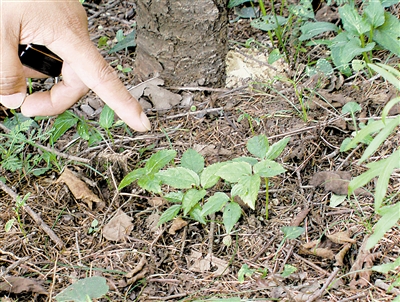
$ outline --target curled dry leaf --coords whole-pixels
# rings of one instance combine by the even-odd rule
[[[350,243],[352,244],[356,243],[356,240],[350,238],[349,233],[346,231],[342,231],[344,232],[339,232],[329,235],[325,235],[329,238],[328,239],[335,243],[342,244]]]
[[[174,235],[177,233],[175,232],[185,227],[188,223],[186,221],[179,217],[178,217],[174,219],[171,226],[168,231],[169,234]]]
[[[343,247],[335,256],[336,263],[335,261],[335,266],[343,266],[344,264],[344,258],[349,249],[350,249],[351,245],[352,244],[348,243],[343,246]]]
[[[91,210],[93,207],[93,203],[96,203],[96,209],[100,210],[105,206],[104,202],[90,190],[86,184],[76,176],[72,171],[67,168],[65,168],[63,172],[56,182],[57,183],[65,183],[76,199],[84,201],[88,206]]]
[[[33,279],[20,277],[16,277],[10,276],[11,277],[7,277],[3,278],[4,282],[0,282],[0,292],[7,292],[17,294],[24,292],[27,292],[41,294],[46,294],[47,296],[47,292],[45,288],[41,285],[43,283]]]
[[[105,238],[112,241],[118,241],[124,238],[125,236],[129,235],[133,228],[133,225],[131,221],[132,219],[120,209],[119,208],[115,215],[103,228],[102,233]]]
[[[216,267],[218,269],[214,271],[212,273],[213,276],[225,275],[229,273],[230,271],[228,267],[228,262],[209,254],[203,258],[201,253],[197,251],[193,250],[190,256],[186,256],[186,258],[189,268],[191,271],[203,273],[211,270],[212,267]]]

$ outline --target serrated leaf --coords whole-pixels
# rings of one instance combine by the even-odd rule
[[[132,31],[132,32],[128,34],[123,38],[118,40],[119,42],[113,47],[109,50],[109,54],[123,50],[129,47],[135,47],[136,45],[136,31]]]
[[[154,192],[152,193],[160,194],[161,192],[161,179],[157,176],[159,175],[151,174],[145,174],[138,179],[137,184],[143,189],[149,192]]]
[[[184,152],[181,158],[181,166],[185,168],[187,168],[199,174],[204,168],[204,160],[203,156],[196,151],[192,149],[188,149],[188,150]]]
[[[253,167],[254,173],[262,177],[271,177],[284,173],[286,170],[278,163],[274,161],[270,160],[263,160],[258,163]]]
[[[373,40],[394,54],[400,57],[400,39],[399,41],[400,33],[400,21],[394,16],[388,12],[385,12],[385,23],[381,26],[373,30]]]
[[[147,174],[152,174],[156,173],[165,166],[172,160],[176,157],[176,151],[174,150],[161,150],[156,153],[152,155],[146,163],[144,169],[145,167]]]
[[[271,160],[273,160],[279,156],[287,145],[290,140],[290,137],[287,137],[275,143],[271,146],[270,146],[268,151],[266,154],[265,158]]]
[[[255,136],[249,139],[246,145],[247,146],[247,150],[253,155],[261,159],[264,159],[267,153],[269,148],[269,144],[268,139],[265,135],[258,135],[260,136]]]
[[[187,215],[191,210],[199,201],[203,199],[207,192],[203,189],[201,190],[193,189],[189,189],[184,195],[182,203],[182,207],[184,211],[184,215]]]
[[[217,212],[220,211],[229,200],[229,198],[225,193],[221,192],[216,192],[213,196],[209,197],[207,201],[203,206],[202,212],[202,216],[204,216],[212,214]]]
[[[220,176],[220,177],[229,182],[238,182],[242,177],[251,175],[252,169],[251,165],[246,162],[231,162],[227,163],[221,168],[217,171],[216,175]]]
[[[166,170],[159,171],[158,174],[163,183],[173,187],[177,189],[188,189],[194,186],[199,186],[200,182],[199,176],[193,171],[189,169],[181,167],[175,168],[170,168]]]
[[[300,27],[300,29],[302,33],[300,37],[299,38],[300,41],[303,41],[308,40],[316,36],[325,32],[332,31],[336,32],[340,29],[334,24],[329,22],[306,22],[305,24]]]
[[[277,15],[267,15],[259,18],[255,19],[250,23],[252,27],[265,31],[275,30],[279,26],[286,24],[287,20],[287,18]]]
[[[202,171],[200,178],[200,182],[202,187],[206,189],[210,188],[216,184],[220,178],[217,174],[217,173],[221,167],[222,168],[226,163],[222,163],[218,162],[207,167]]]
[[[115,116],[114,112],[108,105],[104,105],[99,118],[99,124],[102,128],[107,129],[111,128],[114,122],[114,116]]]
[[[181,209],[183,205],[177,204],[168,208],[160,217],[160,219],[157,225],[158,226],[159,226],[175,218]]]
[[[370,249],[374,247],[378,242],[385,234],[388,231],[400,220],[400,203],[395,204],[395,205],[382,208],[379,210],[379,214],[382,216],[379,220],[374,227],[374,232],[369,238],[367,242],[366,249]]]
[[[238,195],[242,200],[245,204],[247,204],[250,208],[254,210],[255,208],[255,203],[257,199],[259,190],[260,188],[261,180],[259,176],[257,175],[250,175],[246,176],[243,176],[238,182],[238,183],[233,186],[231,191],[231,195],[234,196]]]
[[[176,192],[169,192],[168,194],[164,195],[164,198],[169,201],[175,203],[181,203],[183,199],[184,195],[182,191],[178,191]]]
[[[203,213],[202,215],[202,209],[200,205],[198,204],[196,204],[189,213],[190,217],[196,221],[197,221],[203,224],[207,224],[206,223]]]
[[[58,302],[67,302],[71,301],[78,302],[86,302],[90,299],[95,299],[100,298],[108,292],[109,288],[107,284],[107,280],[103,277],[98,276],[94,276],[79,280],[69,286],[57,295],[55,298]]]
[[[78,118],[73,114],[69,111],[66,111],[60,115],[56,118],[54,123],[53,125],[53,129],[55,129],[52,133],[50,139],[50,143],[53,144],[67,131],[78,123]]]
[[[369,1],[367,5],[364,10],[364,15],[365,13],[366,18],[372,26],[374,28],[381,26],[385,21],[384,11],[384,7],[382,5],[380,1]]]
[[[343,25],[344,29],[353,34],[358,36],[367,32],[370,30],[370,26],[366,20],[359,15],[356,9],[352,6],[348,4],[343,5],[345,6],[339,8],[339,14],[342,20]]]
[[[118,190],[120,190],[125,187],[129,185],[133,182],[137,180],[146,174],[146,170],[143,168],[138,168],[140,169],[136,169],[127,174],[121,181],[118,187]]]
[[[304,233],[305,229],[303,227],[287,226],[286,226],[281,228],[281,231],[284,233],[285,239],[295,239],[300,236],[300,235]]]
[[[235,202],[229,202],[225,207],[223,215],[223,221],[226,231],[227,234],[230,234],[234,226],[239,220],[241,216],[241,209],[240,205]]]

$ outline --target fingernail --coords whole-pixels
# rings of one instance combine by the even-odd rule
[[[26,97],[26,94],[22,93],[15,93],[17,94],[7,95],[1,95],[0,98],[0,103],[6,107],[10,109],[15,109],[20,107],[23,103]]]
[[[144,112],[141,112],[140,116],[140,120],[143,126],[149,131],[151,130],[151,125],[149,120],[145,114]]]

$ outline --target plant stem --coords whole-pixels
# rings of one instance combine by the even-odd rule
[[[265,16],[267,15],[265,7],[263,0],[259,0],[259,4],[262,15]]]
[[[266,211],[265,217],[267,221],[269,218],[269,185],[268,178],[266,177],[264,178],[265,182],[266,190],[265,201],[266,199],[265,203]]]

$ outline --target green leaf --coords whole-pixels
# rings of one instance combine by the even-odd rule
[[[57,295],[55,298],[58,302],[67,302],[71,301],[78,302],[86,302],[90,299],[95,299],[100,298],[108,292],[109,288],[107,284],[107,280],[103,277],[98,276],[94,276],[79,280],[69,286]]]
[[[277,48],[273,50],[272,50],[269,55],[268,58],[268,64],[272,64],[277,61],[284,56],[280,53],[280,52],[278,48]]]
[[[400,203],[395,204],[395,205],[382,208],[379,210],[379,214],[383,216],[379,220],[374,227],[374,232],[369,238],[367,242],[366,249],[370,249],[374,247],[383,236],[388,231],[399,221],[400,217]]]
[[[399,41],[400,33],[400,21],[394,16],[388,12],[385,12],[385,23],[381,26],[373,30],[373,40],[397,56],[400,56],[400,39]]]
[[[336,32],[340,29],[334,24],[329,22],[305,22],[300,28],[300,29],[302,33],[300,37],[299,38],[300,41],[303,41],[308,40],[320,34],[325,32],[332,31]]]
[[[120,183],[118,187],[118,190],[120,190],[125,187],[129,185],[133,182],[137,180],[146,174],[146,170],[144,168],[140,168],[132,171],[125,176]]]
[[[169,201],[175,203],[181,203],[183,199],[184,195],[182,191],[178,191],[176,192],[169,192],[168,194],[164,195],[164,198]]]
[[[147,173],[152,174],[156,173],[165,166],[172,160],[174,159],[176,155],[176,151],[172,150],[161,150],[156,153],[152,155],[146,163],[144,167]]]
[[[219,162],[211,165],[205,168],[202,172],[200,178],[200,182],[202,187],[206,189],[210,188],[216,184],[220,178],[217,174],[218,170],[226,164],[224,163]]]
[[[286,138],[280,140],[269,147],[268,151],[265,156],[266,159],[273,160],[279,156],[287,145],[290,140],[290,137],[286,137]]]
[[[231,191],[231,195],[234,196],[238,195],[242,200],[245,204],[247,204],[250,208],[254,210],[255,208],[255,203],[257,199],[261,181],[259,176],[257,175],[246,175],[248,176],[243,176],[238,182],[238,183],[233,186]]]
[[[190,217],[196,221],[197,221],[203,224],[207,224],[206,223],[204,216],[203,214],[202,216],[202,209],[200,205],[198,204],[196,204],[189,213]]]
[[[254,169],[254,173],[262,177],[271,177],[284,173],[286,170],[278,163],[274,161],[270,160],[263,160],[256,164],[253,168]]]
[[[87,123],[81,120],[80,120],[77,125],[77,131],[80,137],[85,140],[88,141],[90,138],[89,128]]]
[[[360,159],[359,164],[360,164],[372,155],[387,138],[390,134],[392,134],[395,128],[399,125],[400,125],[400,116],[397,117],[386,122],[385,126],[375,137],[364,152],[362,157]]]
[[[4,228],[5,232],[9,232],[11,229],[15,221],[15,218],[11,218],[13,219],[8,220],[6,223]]]
[[[184,211],[184,215],[187,215],[191,210],[199,201],[203,199],[207,192],[203,189],[201,190],[193,189],[189,189],[184,195],[182,203],[182,207]]]
[[[380,165],[373,165],[373,168],[371,168],[365,172],[356,177],[351,180],[348,186],[348,194],[352,194],[356,189],[363,186],[367,183],[373,178],[377,176],[381,173],[382,163],[378,164]]]
[[[282,277],[285,278],[289,276],[298,270],[297,269],[297,268],[291,265],[285,264],[284,267],[284,269],[282,273],[281,274]]]
[[[122,39],[117,39],[118,41],[118,43],[113,47],[109,50],[109,54],[111,54],[127,48],[130,47],[135,47],[136,45],[136,41],[135,39],[136,35],[136,31],[132,31],[132,32],[128,34]]]
[[[226,231],[227,234],[230,234],[234,226],[239,220],[241,216],[241,209],[240,205],[235,202],[229,202],[225,207],[223,215],[223,221]]]
[[[201,155],[196,151],[192,149],[188,149],[188,150],[184,152],[181,158],[181,166],[185,168],[187,168],[197,173],[198,175],[204,168],[204,159],[202,155]]]
[[[385,78],[389,82],[394,85],[397,90],[400,90],[400,78],[399,80],[400,75],[397,74],[400,72],[395,69],[389,69],[390,66],[382,64],[375,64],[369,63],[368,66],[375,71]]]
[[[243,283],[244,282],[244,278],[245,276],[249,277],[253,276],[252,275],[255,271],[254,269],[250,269],[248,265],[244,263],[238,272],[238,279],[239,283]]]
[[[389,113],[390,109],[395,105],[398,103],[400,103],[400,97],[397,97],[391,100],[387,103],[382,111],[382,120],[385,124],[386,122],[386,118]],[[399,81],[399,86],[400,84],[400,79]]]
[[[382,5],[384,8],[389,7],[395,4],[399,3],[399,0],[381,0]]]
[[[227,163],[217,171],[216,175],[220,176],[220,177],[229,182],[238,182],[242,177],[251,175],[252,169],[251,165],[246,162],[230,162],[228,163]]]
[[[253,157],[240,156],[242,157],[238,157],[231,160],[231,162],[246,162],[250,164],[252,166],[256,164],[257,162],[258,164],[258,159]]]
[[[312,5],[312,1],[308,0],[300,0],[300,1],[299,5],[290,5],[289,8],[289,12],[301,18],[303,18],[314,19],[315,15],[314,14],[313,6]]]
[[[285,226],[281,228],[281,230],[284,234],[285,238],[283,239],[295,239],[304,233],[305,229],[302,227],[289,226]]]
[[[345,200],[347,196],[345,195],[338,195],[332,194],[330,201],[330,202],[329,206],[334,208],[343,203]]]
[[[200,182],[199,176],[193,171],[189,169],[181,167],[175,168],[169,168],[166,170],[159,171],[158,174],[163,183],[173,187],[177,189],[188,189],[194,186],[199,186]]]
[[[104,105],[99,118],[99,122],[100,126],[104,129],[108,129],[111,128],[114,122],[114,112],[108,105]]]
[[[157,176],[159,175],[151,174],[146,174],[144,175],[138,179],[137,184],[143,189],[149,192],[151,192],[159,194],[161,193],[161,179]]]
[[[369,1],[367,5],[364,10],[364,15],[365,13],[366,18],[372,26],[374,28],[381,26],[385,21],[384,11],[384,7],[382,5],[380,1],[374,0],[373,1]]]
[[[246,145],[249,152],[253,155],[261,159],[264,159],[267,153],[269,148],[269,144],[268,139],[265,135],[258,135],[260,136],[255,136],[248,140],[247,145]]]
[[[284,25],[287,21],[287,18],[281,17],[283,16],[273,15],[268,15],[255,19],[250,23],[252,27],[265,31],[267,31],[274,30],[278,28],[278,24],[280,26]]]
[[[389,271],[394,270],[398,267],[400,266],[400,257],[399,257],[393,262],[391,262],[380,265],[374,266],[373,265],[372,270],[383,274],[387,274]]]
[[[341,151],[345,151],[344,152],[356,147],[356,146],[371,134],[380,130],[385,126],[382,120],[376,120],[369,124],[358,132],[351,142],[350,142],[343,147],[343,150],[341,147]]]
[[[361,107],[358,103],[354,102],[347,102],[342,108],[342,114],[351,113],[353,114],[357,112],[361,111],[362,108]]]
[[[170,207],[162,214],[158,223],[157,226],[159,226],[175,218],[181,209],[183,205],[177,204]]]
[[[370,30],[370,26],[366,20],[359,15],[356,9],[352,6],[348,4],[343,5],[345,6],[339,8],[339,14],[342,20],[343,25],[344,29],[348,31],[350,33],[358,36],[363,34],[369,31]]]
[[[316,64],[315,67],[316,72],[318,72],[325,75],[326,76],[333,74],[333,70],[334,71],[331,64],[328,60],[321,58],[319,59],[318,59]]]
[[[228,7],[228,8],[232,8],[236,6],[238,6],[244,3],[252,1],[253,0],[229,0]]]
[[[220,211],[229,200],[229,197],[224,193],[220,192],[216,192],[213,196],[209,197],[207,201],[203,206],[202,215],[203,216],[209,215],[217,212]]]
[[[52,133],[50,139],[50,144],[54,144],[64,133],[77,124],[78,120],[78,119],[74,114],[69,111],[65,111],[65,112],[58,116],[55,120],[53,127],[55,129]]]

